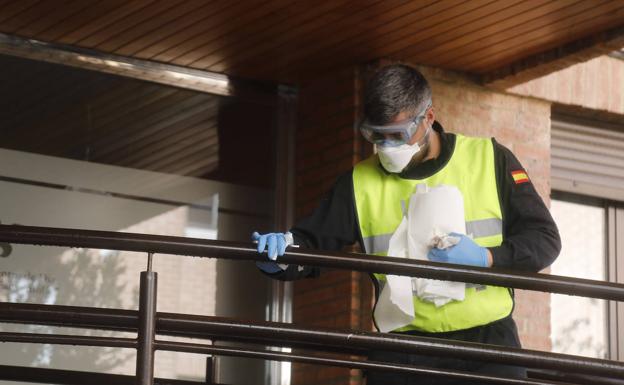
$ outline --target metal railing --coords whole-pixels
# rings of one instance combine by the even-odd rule
[[[100,373],[92,373],[89,383],[125,383],[129,381],[139,384],[168,383],[190,384],[194,382],[153,379],[155,350],[163,350],[213,355],[236,356],[363,369],[443,376],[483,383],[514,384],[561,384],[565,383],[624,384],[624,362],[473,343],[387,333],[297,327],[297,325],[271,322],[244,322],[228,318],[156,312],[157,274],[151,270],[152,254],[170,254],[241,260],[265,260],[248,244],[168,236],[10,225],[0,225],[0,242],[53,246],[75,247],[144,252],[148,255],[148,268],[141,274],[139,311],[53,305],[0,303],[0,322],[34,324],[137,332],[137,338],[123,338],[25,333],[0,333],[0,341],[133,348],[137,350],[136,377],[122,376],[113,377]],[[521,273],[488,268],[481,268],[358,254],[334,253],[298,250],[287,252],[280,260],[285,263],[391,274],[510,287],[590,297],[624,302],[624,285],[598,281],[531,273]],[[523,380],[366,360],[367,352],[373,349],[451,357],[527,367],[539,378]],[[0,366],[0,378],[35,382],[47,370],[57,383],[72,384],[89,373]],[[303,348],[315,353],[284,353],[270,350],[157,340],[157,335],[252,343],[261,346]],[[336,357],[335,353],[342,353],[345,357]]]

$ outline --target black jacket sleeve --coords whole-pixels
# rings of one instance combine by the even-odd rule
[[[342,250],[346,246],[358,242],[360,238],[354,203],[352,170],[338,178],[332,189],[323,199],[311,215],[301,220],[290,230],[293,235],[294,242],[304,248],[334,251]],[[285,271],[266,275],[281,280],[291,280],[316,277],[320,274],[320,269],[316,267],[290,265]]]
[[[526,172],[518,160],[510,150],[493,140],[495,153],[496,169],[496,175],[503,218],[503,230],[504,240],[501,246],[489,248],[493,256],[493,267],[508,268],[536,272],[543,269],[551,264],[559,254],[561,247],[561,242],[557,227],[548,209],[530,181],[515,181],[512,175],[514,171]]]

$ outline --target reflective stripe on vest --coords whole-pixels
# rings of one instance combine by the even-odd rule
[[[394,174],[388,174],[381,169],[377,155],[355,165],[353,174],[354,192],[359,225],[366,254],[386,255],[390,239],[402,219],[404,209],[401,202],[408,202],[417,184],[424,183],[431,187],[443,184],[457,186],[464,198],[464,211],[467,233],[472,235],[475,242],[484,247],[499,246],[502,242],[502,218],[495,174],[494,150],[491,139],[470,138],[457,134],[455,148],[449,162],[433,176],[419,180],[403,179]],[[465,301],[453,301],[441,307],[414,297],[415,311],[414,322],[396,331],[417,330],[432,332],[441,332],[464,329],[486,324],[505,317],[510,314],[513,307],[513,301],[507,288],[491,286],[481,286],[467,285]],[[385,281],[384,274],[374,274],[378,281]]]
[[[466,232],[474,238],[494,236],[502,234],[502,220],[498,218],[488,218],[490,219],[485,219],[470,221],[466,221]],[[387,233],[363,238],[364,245],[368,253],[374,254],[386,252],[388,250],[390,239],[393,233]]]

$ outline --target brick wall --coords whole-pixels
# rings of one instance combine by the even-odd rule
[[[549,193],[550,104],[536,99],[507,94],[482,87],[461,76],[430,68],[420,68],[432,85],[437,119],[450,131],[479,136],[494,136],[515,153],[526,168],[540,194],[548,201]],[[358,69],[349,68],[310,80],[300,88],[299,129],[297,136],[297,217],[301,218],[315,207],[323,193],[331,187],[337,176],[349,170],[367,151],[354,127],[354,122],[358,113],[358,99],[361,77]],[[371,329],[370,311],[371,307],[371,286],[369,278],[358,273],[338,271],[325,274],[319,279],[298,281],[295,285],[293,322],[302,325],[338,328]],[[549,326],[550,294],[517,291],[515,316],[525,348],[550,350]],[[304,365],[294,365],[293,384],[357,384],[361,381],[359,371]]]
[[[621,91],[624,86],[624,60],[608,56],[602,56],[582,63],[573,65],[568,68],[508,89],[508,92],[539,98],[568,105],[580,106],[591,109],[606,111],[617,114],[624,114],[624,95]]]
[[[433,102],[437,119],[447,131],[463,133],[469,135],[487,137],[493,136],[501,143],[511,149],[528,171],[540,195],[548,202],[550,191],[550,103],[532,98],[498,92],[476,85],[466,78],[446,71],[428,68],[419,68],[431,83],[433,91]]]

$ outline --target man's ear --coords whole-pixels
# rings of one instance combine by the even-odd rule
[[[432,125],[435,120],[435,113],[434,108],[432,105],[427,111],[425,115],[426,117],[427,123],[430,125]]]

